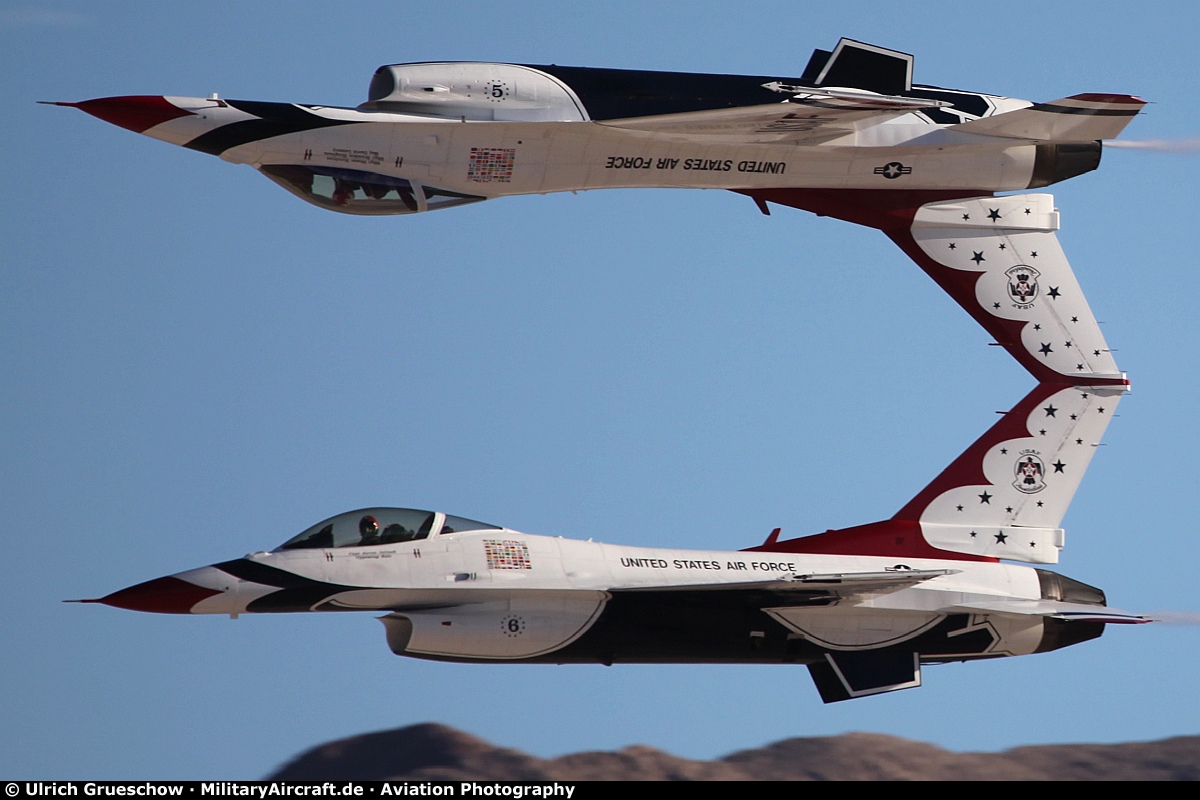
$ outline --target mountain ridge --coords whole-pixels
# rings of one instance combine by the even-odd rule
[[[882,734],[848,733],[835,736],[791,738],[706,761],[683,758],[650,746],[634,745],[612,751],[586,751],[545,759],[498,745],[454,728],[433,722],[332,740],[302,752],[268,776],[268,780],[456,780],[588,781],[593,780],[1200,780],[1200,736],[1184,736],[1154,741],[1113,744],[1070,744],[1023,746],[997,752],[953,752],[934,745]]]

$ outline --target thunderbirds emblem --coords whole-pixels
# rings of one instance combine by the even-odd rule
[[[1030,450],[1024,450],[1021,454],[1014,467],[1015,479],[1013,485],[1017,490],[1027,494],[1039,492],[1046,487],[1044,480],[1045,468],[1043,463],[1036,451]]]
[[[1037,279],[1041,275],[1037,270],[1025,265],[1018,265],[1006,271],[1008,278],[1008,293],[1017,308],[1031,308],[1039,290]]]

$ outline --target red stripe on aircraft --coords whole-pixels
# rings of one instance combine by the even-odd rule
[[[932,501],[947,491],[963,486],[988,485],[992,483],[983,472],[984,457],[991,448],[1002,442],[1034,436],[1028,425],[1030,414],[1048,398],[1061,391],[1070,388],[1070,383],[1040,383],[1024,398],[947,467],[896,514],[894,520],[917,520]]]
[[[192,112],[180,108],[170,103],[163,96],[121,96],[88,100],[75,103],[57,103],[65,106],[78,108],[102,120],[135,132],[140,133],[165,122],[182,117],[192,115]]]
[[[199,586],[175,577],[162,577],[120,590],[95,601],[110,606],[136,611],[183,614],[189,613],[196,604],[203,600],[222,593],[220,591]]]
[[[932,546],[924,539],[918,522],[913,519],[894,519],[843,529],[747,548],[745,552],[778,552],[810,554],[873,556],[993,562],[1000,560],[992,557],[943,550]]]
[[[1082,93],[1084,94],[1071,95],[1068,99],[1089,102],[1099,102],[1108,103],[1146,105],[1147,101],[1141,99],[1135,96],[1116,94],[1094,93]]]

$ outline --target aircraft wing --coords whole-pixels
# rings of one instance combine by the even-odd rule
[[[887,593],[910,587],[936,577],[960,573],[960,570],[949,569],[923,570],[902,569],[876,572],[815,574],[798,575],[788,582],[809,589],[816,588],[823,589],[836,596],[843,597],[873,593]]]
[[[924,109],[949,105],[940,101],[890,96],[855,90],[808,90],[780,103],[608,120],[596,124],[688,140],[725,140],[749,143],[817,144],[895,117]]]
[[[796,574],[782,579],[718,584],[706,583],[626,587],[614,589],[614,593],[625,591],[743,591],[752,590],[776,592],[819,593],[824,596],[842,598],[858,595],[894,592],[940,576],[956,574],[961,570],[947,569],[926,570],[899,569],[874,572],[812,574]]]

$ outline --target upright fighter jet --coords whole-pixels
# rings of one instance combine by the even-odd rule
[[[136,610],[175,613],[240,613],[348,610],[382,611],[390,648],[398,654],[444,660],[558,662],[788,662],[807,665],[824,700],[830,702],[917,686],[922,664],[1048,651],[1099,636],[1106,624],[1149,620],[1107,607],[1103,591],[1030,564],[1055,564],[1065,539],[1059,524],[1118,401],[1128,389],[1057,241],[1058,213],[1049,194],[994,195],[1039,188],[1097,168],[1104,139],[1115,138],[1145,103],[1126,95],[1086,94],[1040,103],[914,84],[908,54],[843,39],[833,51],[816,51],[801,77],[711,75],[482,63],[401,64],[377,69],[366,102],[355,108],[159,96],[118,97],[65,104],[140,133],[251,166],[299,197],[331,211],[370,215],[417,213],[515,194],[637,187],[724,188],[748,195],[765,214],[775,202],[883,230],[1036,378],[1038,386],[889,520],[781,542],[776,530],[763,544],[735,552],[626,547],[537,536],[428,510],[374,508],[335,515],[268,551],[140,584],[93,601]]]
[[[806,666],[826,703],[919,686],[922,665],[1046,652],[1099,637],[1107,624],[1147,623],[1148,618],[1109,607],[1102,590],[1033,564],[1054,564],[1065,542],[1060,522],[1125,387],[1064,381],[1041,383],[889,520],[782,541],[777,528],[762,544],[733,552],[623,546],[535,535],[435,511],[380,507],[347,512],[322,521],[267,551],[145,582],[90,601],[137,611],[185,614],[223,614],[346,611],[381,612],[388,645],[398,655],[446,661],[557,663],[791,663]]]

